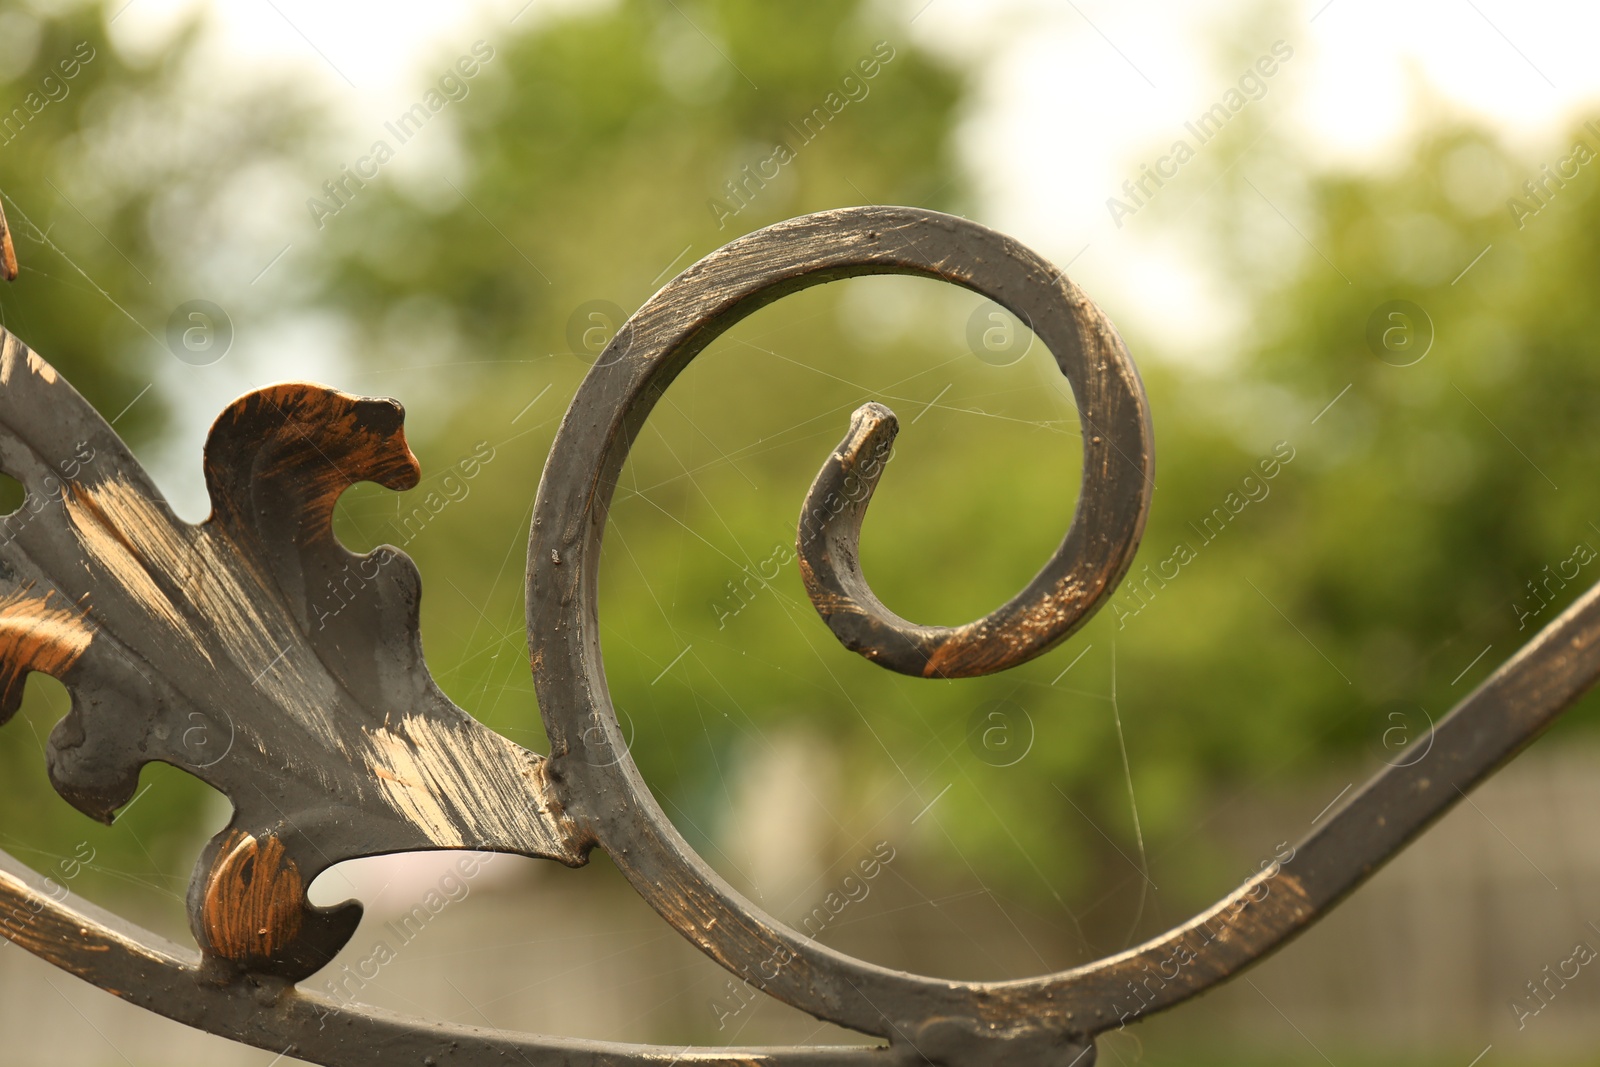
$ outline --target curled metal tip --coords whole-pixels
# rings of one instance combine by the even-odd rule
[[[0,275],[8,282],[16,280],[19,273],[14,247],[2,205],[0,205]]]
[[[807,496],[798,527],[797,550],[802,580],[814,607],[842,644],[880,666],[906,675],[952,679],[983,676],[1019,666],[1051,650],[1083,626],[1109,597],[1128,568],[1141,535],[1149,503],[1152,456],[1146,402],[1131,361],[1111,325],[1087,298],[1064,285],[1058,273],[1042,263],[1021,265],[1022,281],[1009,286],[1021,318],[1039,328],[1074,392],[1084,433],[1084,471],[1079,503],[1071,527],[1055,552],[1025,589],[988,615],[960,626],[921,625],[898,616],[876,597],[862,571],[860,541],[863,520],[899,428],[894,414],[881,404],[869,403],[855,411],[848,434],[822,466]],[[1019,498],[1015,511],[1025,513],[1034,502]]]

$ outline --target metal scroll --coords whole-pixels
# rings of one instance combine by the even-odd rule
[[[1132,360],[1107,318],[1056,268],[1006,237],[964,219],[909,208],[863,207],[797,217],[734,241],[684,271],[628,319],[578,390],[555,439],[538,489],[529,546],[527,611],[532,673],[552,752],[536,755],[483,727],[440,693],[423,661],[417,627],[420,574],[396,548],[350,554],[331,535],[334,501],[358,479],[406,489],[419,478],[397,403],[300,383],[256,391],[230,405],[213,426],[204,457],[213,515],[198,526],[179,521],[111,427],[41,358],[0,329],[0,469],[23,483],[28,498],[0,536],[0,721],[14,714],[29,670],[59,677],[73,704],[47,746],[51,780],[64,799],[95,819],[112,819],[152,759],[180,766],[229,796],[235,817],[201,854],[188,900],[196,948],[178,947],[64,894],[0,852],[0,933],[48,961],[142,1007],[222,1036],[334,1067],[399,1063],[585,1065],[602,1063],[1092,1065],[1095,1035],[1180,1003],[1239,973],[1305,929],[1540,733],[1600,678],[1600,588],[1583,596],[1435,726],[1425,758],[1383,770],[1292,851],[1202,914],[1137,948],[1069,971],[1009,982],[959,982],[898,972],[832,951],[763,913],[705,865],[660,810],[623,744],[600,656],[597,597],[600,550],[617,475],[655,402],[698,353],[742,317],[793,292],[846,277],[888,273],[926,276],[977,291],[1011,310],[1039,336],[1072,388],[1083,430],[1083,477],[1073,520],[1058,549],[1016,598],[963,627],[924,626],[894,615],[876,598],[859,564],[859,532],[897,422],[885,406],[863,405],[806,496],[797,528],[797,564],[817,613],[844,646],[891,670],[920,677],[969,678],[1018,666],[1067,640],[1113,593],[1135,555],[1151,497],[1153,450],[1148,404]],[[517,1034],[410,1019],[325,999],[295,986],[327,963],[354,933],[361,905],[314,908],[304,892],[319,872],[344,859],[409,849],[491,849],[581,865],[598,846],[669,925],[735,975],[761,974],[763,991],[815,1016],[888,1042],[859,1048],[675,1049]],[[183,743],[196,721],[232,741],[228,759]]]

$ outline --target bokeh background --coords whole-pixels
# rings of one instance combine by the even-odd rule
[[[0,318],[115,422],[185,519],[206,517],[199,454],[210,419],[235,395],[278,380],[305,379],[402,400],[425,481],[403,495],[362,484],[341,501],[336,530],[351,549],[401,545],[424,574],[423,638],[433,672],[455,702],[522,745],[544,749],[522,627],[526,524],[543,461],[565,405],[618,322],[674,274],[733,237],[796,214],[840,205],[896,202],[954,212],[1003,230],[1057,262],[1113,317],[1140,366],[1156,422],[1157,491],[1134,577],[1083,634],[1037,662],[993,678],[940,684],[889,675],[835,644],[784,558],[806,486],[862,401],[888,403],[904,427],[862,540],[865,569],[885,603],[913,620],[953,624],[985,613],[1027,583],[1071,520],[1081,455],[1072,394],[1028,331],[966,292],[906,278],[861,279],[808,291],[755,314],[697,359],[649,420],[625,472],[605,547],[601,608],[606,667],[633,755],[676,825],[714,867],[768,911],[798,924],[868,855],[893,857],[819,938],[884,965],[967,979],[1018,977],[1090,962],[1183,921],[1304,834],[1366,774],[1409,755],[1435,720],[1600,575],[1594,407],[1600,396],[1600,75],[1595,8],[1560,2],[829,0],[783,6],[725,0],[500,0],[465,4],[0,2],[0,185],[23,275],[0,293]],[[1600,1041],[1600,977],[1585,972],[1542,1004],[1525,984],[1600,936],[1600,758],[1591,699],[1323,925],[1236,984],[1102,1043],[1109,1064],[1582,1064]],[[477,1025],[679,1045],[851,1041],[852,1035],[747,995],[656,919],[600,855],[583,871],[501,857],[354,999]],[[226,821],[226,802],[184,774],[156,765],[113,826],[89,823],[50,791],[40,743],[68,701],[60,685],[35,675],[22,712],[0,734],[3,847],[155,930],[187,940],[181,899],[200,845]],[[5,1062],[266,1065],[280,1060],[151,1018],[8,947],[0,950]],[[370,917],[345,954],[355,960],[441,878],[437,855],[349,863],[318,880],[316,900],[364,899]]]

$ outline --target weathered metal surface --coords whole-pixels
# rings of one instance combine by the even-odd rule
[[[1052,649],[1088,621],[1126,571],[1142,533],[1153,484],[1151,427],[1144,393],[1132,362],[1110,322],[1053,267],[1001,236],[979,229],[924,225],[929,232],[915,238],[915,249],[929,258],[916,270],[980,292],[1011,309],[1044,342],[1072,387],[1083,432],[1083,473],[1077,509],[1067,535],[1045,567],[1017,597],[980,620],[959,627],[921,626],[895,616],[872,593],[859,563],[860,527],[898,429],[894,414],[881,404],[869,403],[855,412],[849,434],[822,468],[803,505],[797,541],[800,570],[811,601],[843,645],[890,669],[915,676],[957,678],[980,676],[1016,666]],[[803,248],[804,236],[796,233],[793,252]]]
[[[7,281],[14,281],[18,277],[19,271],[13,243],[2,205],[0,205],[0,277]]]
[[[0,717],[14,714],[27,670],[58,676],[73,695],[71,711],[52,732],[47,748],[50,781],[69,803],[104,823],[134,795],[142,765],[157,759],[193,773],[231,798],[235,819],[204,851],[190,894],[191,925],[210,963],[302,979],[324,965],[356,929],[360,907],[313,908],[303,893],[321,871],[344,859],[384,852],[445,847],[501,848],[580,864],[584,849],[545,786],[543,760],[484,728],[442,696],[423,663],[417,625],[420,579],[410,560],[388,548],[357,557],[336,543],[330,526],[336,498],[357,479],[407,489],[419,478],[416,462],[403,440],[400,405],[305,385],[277,386],[244,396],[219,417],[206,444],[204,471],[214,511],[199,527],[178,520],[112,430],[51,367],[8,334],[0,342],[0,464],[26,488],[27,503],[2,524],[0,622],[8,653],[0,661]]]
[[[15,712],[27,671],[60,677],[74,702],[48,746],[50,780],[72,805],[103,820],[129,800],[142,764],[159,759],[190,771],[230,797],[236,816],[202,854],[189,893],[196,954],[50,891],[42,879],[0,852],[0,933],[51,962],[137,1004],[217,1034],[327,1065],[395,1063],[584,1065],[606,1063],[1092,1065],[1095,1035],[1180,1003],[1237,974],[1308,927],[1538,734],[1600,679],[1600,587],[1583,596],[1435,726],[1422,758],[1385,769],[1302,842],[1208,911],[1135,949],[1070,971],[1011,982],[959,982],[895,972],[830,950],[765,914],[715,875],[672,827],[626,753],[598,651],[599,550],[618,473],[653,404],[699,351],[741,318],[788,293],[844,277],[885,272],[933,277],[991,296],[1032,326],[1072,385],[1083,427],[1084,485],[1067,538],[1027,589],[987,617],[962,627],[925,627],[894,616],[874,597],[859,566],[859,528],[896,430],[888,408],[863,406],[807,496],[796,539],[803,578],[816,608],[845,646],[903,674],[950,678],[987,674],[1028,661],[1068,637],[1106,600],[1130,564],[1148,509],[1153,463],[1148,408],[1133,363],[1103,315],[1053,267],[1006,238],[965,220],[913,209],[869,207],[807,215],[746,236],[703,259],[657,293],[623,326],[578,391],[556,436],[535,501],[528,562],[528,624],[534,682],[552,751],[546,759],[500,738],[447,701],[426,671],[417,634],[420,576],[396,548],[351,555],[331,535],[333,502],[358,479],[404,489],[418,480],[398,404],[304,384],[261,389],[230,405],[212,430],[204,459],[214,514],[198,527],[177,520],[113,430],[41,359],[0,329],[0,468],[24,483],[28,501],[0,527],[0,720]],[[304,888],[334,861],[398,850],[491,849],[579,864],[600,846],[668,923],[731,972],[803,1011],[889,1042],[885,1049],[674,1050],[453,1027],[335,1003],[295,989],[350,938],[360,906],[311,907]]]

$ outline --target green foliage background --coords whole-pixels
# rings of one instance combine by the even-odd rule
[[[1208,898],[1249,871],[1204,835],[1224,797],[1270,791],[1340,763],[1377,766],[1392,711],[1437,717],[1533,632],[1518,627],[1529,581],[1600,537],[1600,507],[1587,492],[1600,441],[1591,431],[1600,309],[1587,293],[1600,267],[1600,211],[1586,175],[1519,229],[1503,203],[1532,167],[1484,132],[1445,117],[1382,173],[1314,173],[1280,139],[1240,127],[1183,173],[1207,194],[1194,209],[1168,196],[1135,222],[1192,231],[1247,301],[1249,326],[1220,370],[1168,358],[1136,320],[1117,317],[1149,387],[1157,435],[1157,494],[1134,579],[1185,543],[1195,556],[1136,613],[1108,609],[1077,639],[1037,663],[989,680],[942,684],[894,677],[839,649],[810,609],[793,568],[726,620],[727,583],[790,542],[803,491],[861,401],[889,402],[905,427],[866,526],[864,565],[885,602],[909,618],[950,624],[985,613],[1024,584],[1065,531],[1075,506],[1078,426],[1070,394],[1041,350],[1004,369],[976,360],[964,341],[975,298],[902,278],[862,280],[805,293],[759,313],[706,352],[672,389],[635,447],[608,533],[601,601],[608,675],[643,772],[686,837],[736,882],[742,874],[720,848],[738,762],[777,733],[799,730],[828,744],[839,769],[818,768],[842,852],[886,826],[913,837],[930,880],[974,876],[1062,931],[1050,966],[1079,962]],[[522,630],[522,555],[531,500],[558,418],[589,364],[571,345],[593,300],[632,310],[672,274],[736,235],[809,210],[876,201],[971,213],[976,205],[952,147],[968,76],[909,44],[853,0],[775,6],[712,0],[695,6],[712,46],[667,7],[628,1],[555,17],[507,39],[450,116],[463,161],[453,183],[375,181],[324,227],[294,270],[296,305],[342,318],[362,386],[422,380],[376,373],[442,365],[433,420],[410,431],[427,479],[410,495],[359,487],[341,505],[338,533],[354,549],[402,542],[425,575],[424,634],[434,671],[454,700],[519,742],[542,749]],[[2,87],[17,96],[81,39],[97,49],[68,96],[0,152],[0,183],[27,272],[0,300],[3,323],[52,361],[105,413],[120,411],[149,379],[165,318],[204,263],[227,173],[259,160],[296,174],[309,194],[350,155],[312,104],[280,85],[243,100],[203,150],[160,138],[152,117],[182,105],[189,34],[170,54],[137,63],[107,44],[98,10],[78,9],[47,19],[33,65]],[[198,836],[221,820],[196,784],[169,773],[117,827],[91,827],[48,793],[38,741],[66,706],[60,688],[35,681],[20,721],[5,732],[0,801],[28,815],[7,846],[46,865],[88,839],[102,859],[82,884],[101,894],[145,894],[170,925]],[[1414,300],[1431,318],[1432,350],[1413,367],[1381,362],[1365,341],[1373,310],[1394,299]],[[975,714],[994,700],[1024,709],[1034,740],[1017,766],[991,767],[969,745]],[[416,533],[399,521],[480,440],[496,452],[468,494]],[[896,56],[812,143],[792,129],[883,39]],[[1295,457],[1212,543],[1195,530],[1281,441]],[[710,202],[782,140],[796,159],[722,227]],[[138,448],[163,433],[163,397],[153,391],[117,424]],[[1233,162],[1251,143],[1252,172],[1276,173],[1305,245]],[[1136,902],[1130,856],[1145,848],[1165,910]],[[241,333],[270,319],[246,295],[233,309]],[[1545,622],[1597,574],[1585,571],[1533,623]],[[938,797],[938,830],[910,819]]]

